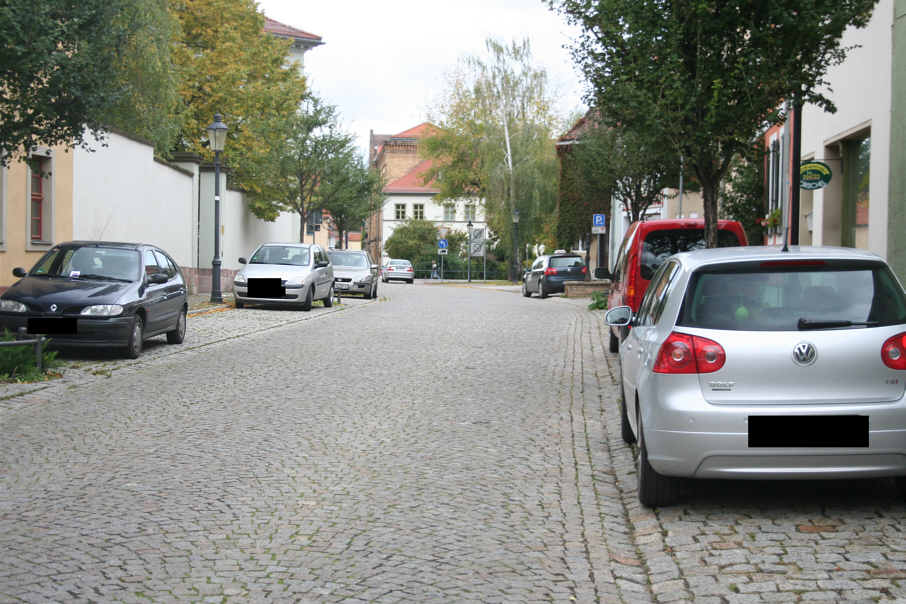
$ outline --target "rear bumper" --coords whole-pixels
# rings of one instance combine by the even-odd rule
[[[663,475],[700,478],[785,479],[863,478],[906,475],[906,399],[893,402],[834,405],[712,405],[701,398],[696,376],[692,376],[695,390],[682,383],[673,388],[651,388],[641,393],[642,411],[646,445],[652,467]],[[868,447],[749,447],[748,417],[765,416],[868,416]]]

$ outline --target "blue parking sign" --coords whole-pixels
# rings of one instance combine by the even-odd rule
[[[593,214],[593,226],[600,227],[606,226],[606,214]]]

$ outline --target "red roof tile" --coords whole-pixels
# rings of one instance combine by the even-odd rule
[[[291,27],[269,18],[265,17],[266,20],[264,28],[265,32],[278,36],[291,38],[302,41],[311,42],[318,44],[322,43],[322,37]]]
[[[383,190],[384,193],[412,193],[435,194],[439,192],[438,188],[432,185],[436,182],[432,180],[427,185],[422,183],[425,174],[433,165],[433,161],[427,159],[420,162],[407,173],[405,175],[386,185]]]
[[[425,122],[414,127],[392,136],[392,138],[421,138],[433,135],[438,129],[436,126],[428,122]]]

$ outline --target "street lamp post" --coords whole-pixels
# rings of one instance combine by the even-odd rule
[[[222,117],[220,113],[214,115],[214,122],[207,129],[208,138],[211,148],[214,152],[215,181],[214,192],[214,256],[212,262],[212,281],[210,302],[219,303],[223,301],[220,283],[221,270],[220,229],[220,154],[223,150],[225,144],[227,129],[226,124],[222,122]]]
[[[518,282],[520,275],[519,244],[518,230],[519,220],[519,212],[518,208],[514,208],[512,217],[514,232],[513,237],[514,259],[514,270],[513,281]]]
[[[470,219],[467,223],[468,239],[468,267],[467,271],[468,279],[469,284],[471,281],[471,267],[472,245],[472,233],[471,233],[473,225]]]

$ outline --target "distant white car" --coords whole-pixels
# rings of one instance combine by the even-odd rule
[[[403,259],[391,259],[389,263],[382,268],[382,279],[385,283],[391,280],[402,280],[407,281],[411,284],[414,283],[414,270],[410,261]]]
[[[622,438],[638,444],[638,484],[640,501],[647,506],[666,505],[677,500],[681,478],[805,479],[895,476],[900,490],[906,487],[906,294],[883,258],[865,252],[841,248],[791,248],[738,247],[694,251],[670,256],[654,275],[635,316],[627,305],[614,308],[605,314],[608,325],[630,328],[619,348],[622,376]]]
[[[258,247],[249,259],[239,258],[239,262],[244,265],[234,278],[233,289],[236,307],[241,308],[247,304],[278,305],[292,305],[304,310],[311,310],[313,300],[322,300],[326,307],[332,306],[334,294],[334,279],[333,268],[327,253],[319,245],[288,243],[266,243]]]

